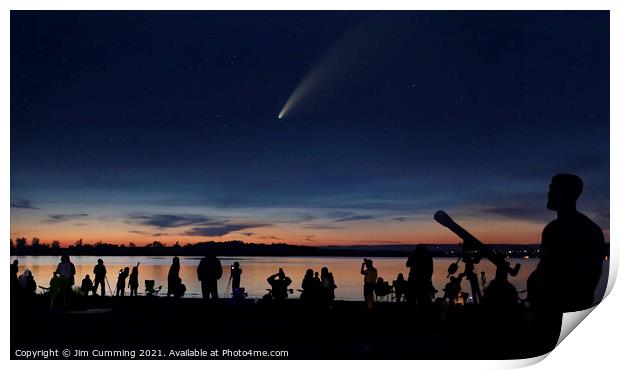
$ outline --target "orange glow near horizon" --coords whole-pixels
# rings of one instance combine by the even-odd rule
[[[69,246],[81,238],[85,244],[92,244],[100,241],[105,243],[129,245],[130,242],[140,247],[156,240],[171,246],[178,241],[181,245],[203,241],[225,241],[238,240],[248,243],[260,243],[264,244],[279,243],[313,246],[412,244],[424,243],[435,244],[454,244],[460,242],[459,238],[443,227],[432,221],[387,223],[374,221],[365,221],[347,225],[340,229],[307,229],[295,224],[278,225],[248,229],[241,232],[234,232],[218,237],[182,235],[182,230],[167,231],[158,236],[150,234],[135,234],[126,229],[126,225],[105,225],[71,226],[55,224],[49,225],[40,225],[36,228],[31,228],[12,225],[11,239],[25,237],[29,242],[34,237],[39,238],[42,243],[50,243],[54,240],[58,240],[62,246]],[[540,237],[544,224],[540,223],[510,220],[468,220],[461,224],[483,242],[491,244],[535,244],[540,242]]]

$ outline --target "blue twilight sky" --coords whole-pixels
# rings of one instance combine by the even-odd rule
[[[431,220],[435,209],[445,209],[484,240],[499,243],[537,243],[543,226],[555,216],[544,208],[548,183],[556,172],[571,172],[581,176],[586,186],[579,207],[609,233],[609,12],[13,12],[11,19],[11,237],[33,237],[70,243],[76,240],[122,242],[225,240],[302,243],[311,245],[453,242],[455,238]],[[298,98],[280,121],[277,115],[303,79],[311,79],[311,87]]]

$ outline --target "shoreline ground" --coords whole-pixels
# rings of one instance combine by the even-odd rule
[[[25,301],[11,300],[11,358],[17,359],[16,350],[66,349],[86,351],[90,356],[80,358],[94,358],[92,350],[140,351],[149,349],[150,359],[195,358],[199,350],[243,350],[285,351],[286,355],[277,358],[300,359],[508,359],[532,357],[545,353],[546,349],[534,348],[529,340],[527,310],[520,306],[508,311],[498,311],[475,305],[451,306],[446,310],[442,304],[436,303],[425,309],[416,309],[408,305],[391,302],[378,302],[372,310],[367,309],[364,302],[336,301],[331,308],[307,305],[298,300],[288,300],[281,304],[247,301],[237,303],[227,300],[208,302],[197,299],[178,299],[163,297],[74,297],[71,308],[64,312],[52,312],[49,308],[49,295],[36,295]],[[216,358],[222,359],[275,358],[248,355]],[[105,358],[130,358],[127,353],[115,352],[119,355]],[[180,357],[171,357],[175,352]]]

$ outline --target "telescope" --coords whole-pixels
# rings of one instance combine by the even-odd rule
[[[492,254],[487,246],[481,242],[470,233],[454,221],[447,213],[442,210],[438,210],[434,215],[434,219],[440,224],[446,227],[463,240],[463,260],[467,262],[478,263],[481,258],[486,258],[494,264],[499,269],[505,269],[510,272],[514,277],[518,271],[520,267],[519,263],[514,268],[510,268],[510,264],[505,260],[503,256],[496,254]]]

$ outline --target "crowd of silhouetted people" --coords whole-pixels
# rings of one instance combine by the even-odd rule
[[[305,274],[302,282],[300,300],[305,303],[314,304],[324,304],[330,307],[335,298],[335,290],[337,287],[334,278],[333,273],[329,271],[327,267],[322,267],[319,276],[319,272],[315,272],[311,269],[308,269]]]
[[[372,309],[376,300],[406,302],[417,307],[421,307],[431,304],[436,298],[437,289],[433,286],[433,257],[425,245],[419,245],[410,254],[405,264],[409,271],[407,280],[401,272],[392,283],[379,276],[378,271],[371,259],[364,259],[360,270],[363,277],[362,295],[368,308]],[[93,269],[94,281],[88,273],[82,280],[77,292],[84,296],[106,296],[106,286],[111,294],[118,297],[124,297],[129,287],[129,296],[138,296],[139,280],[139,261],[135,266],[122,268],[118,271],[115,289],[112,290],[103,259],[99,258]],[[444,288],[444,296],[439,298],[448,303],[481,303],[482,295],[473,263],[465,262],[464,272],[457,275],[458,262],[450,265],[448,272],[449,281]],[[312,269],[307,270],[302,280],[299,299],[305,304],[321,304],[331,307],[336,297],[335,291],[337,287],[333,273],[326,267],[322,267],[319,272]],[[61,309],[66,303],[67,298],[75,284],[76,270],[68,255],[63,255],[54,273],[48,287],[39,287],[52,296],[52,308]],[[197,278],[200,282],[203,300],[219,300],[218,283],[223,274],[222,264],[218,257],[210,255],[201,259],[196,270]],[[278,272],[265,279],[269,287],[263,299],[267,301],[281,302],[294,293],[292,279],[286,275],[283,268],[279,268]],[[17,295],[22,296],[35,293],[37,285],[30,270],[26,270],[18,277],[18,260],[14,260],[11,266],[11,291]],[[187,289],[180,275],[181,267],[179,257],[173,257],[167,276],[167,297],[182,298]],[[225,298],[243,299],[247,294],[241,284],[242,269],[238,261],[230,265],[230,276],[225,294]],[[499,284],[510,285],[507,280],[507,274],[516,275],[519,265],[514,269],[499,269],[496,277],[485,291],[500,290]],[[469,300],[461,288],[461,281],[464,277],[469,281],[472,288]],[[156,291],[152,280],[146,280],[145,293],[152,296]],[[486,288],[486,278],[483,271],[480,285]],[[514,289],[514,301],[518,299]]]

